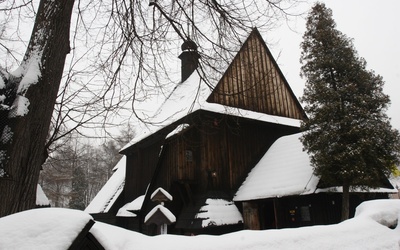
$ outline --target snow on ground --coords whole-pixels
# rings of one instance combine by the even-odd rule
[[[212,199],[210,198],[206,200],[205,205],[201,207],[199,213],[194,217],[204,219],[202,222],[202,227],[227,225],[237,224],[243,222],[243,218],[241,214],[235,204],[231,201],[226,200],[222,199]]]
[[[375,249],[394,249],[398,250],[400,247],[400,227],[392,229],[385,225],[396,225],[400,214],[400,200],[377,200],[364,203],[357,208],[357,213],[356,217],[335,225],[305,227],[294,229],[266,230],[262,231],[252,231],[246,230],[220,236],[199,235],[197,236],[181,236],[171,235],[149,236],[97,222],[91,230],[91,231],[106,249],[145,249],[198,250],[210,249],[227,250],[251,250],[272,249],[276,250],[299,249],[350,249]]]
[[[400,200],[372,200],[370,201],[366,201],[359,205],[356,209],[355,217],[360,218],[366,218],[371,219],[383,225],[390,227],[396,226],[398,222],[398,218],[400,218]]]
[[[27,249],[68,249],[73,241],[92,218],[89,214],[76,210],[57,208],[40,208],[26,211],[0,218],[0,249],[16,249],[20,250]]]
[[[399,250],[400,246],[400,226],[396,227],[400,213],[400,200],[375,200],[362,203],[357,209],[355,217],[339,224],[323,226],[317,226],[289,229],[254,231],[246,230],[219,236],[202,235],[194,236],[161,235],[157,236],[148,236],[135,232],[98,222],[92,227],[91,232],[102,245],[108,250],[140,249],[151,250],[173,250],[210,250],[214,249],[223,250],[257,250],[272,249],[276,250],[299,249],[306,250],[319,249],[361,250],[375,249]],[[41,208],[23,212],[6,217],[0,218],[0,249],[67,249],[81,230],[92,217],[86,213],[81,211],[57,208]]]

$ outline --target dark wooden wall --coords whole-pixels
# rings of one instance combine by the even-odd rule
[[[278,137],[299,132],[299,128],[257,121],[240,117],[218,114],[212,112],[199,110],[164,128],[132,146],[122,152],[127,155],[126,180],[123,196],[124,202],[130,202],[139,196],[144,194],[150,184],[149,194],[159,187],[173,192],[174,202],[168,206],[175,214],[196,195],[203,194],[215,190],[222,191],[232,196],[242,183],[249,172]],[[302,120],[306,118],[305,113],[291,89],[258,31],[254,29],[207,100],[209,102],[272,115]],[[181,123],[188,123],[191,127],[165,140],[165,136]],[[153,205],[149,202],[145,203],[145,210],[151,209]],[[147,211],[142,211],[144,216]]]
[[[173,184],[177,182],[186,185],[186,189],[191,189],[184,191],[194,194],[204,193],[211,190],[222,190],[228,193],[233,194],[244,180],[248,173],[254,166],[274,141],[281,136],[298,132],[298,128],[279,126],[247,119],[205,112],[195,114],[197,119],[202,122],[197,122],[187,129],[179,134],[167,139],[163,149],[165,154],[161,163],[158,171],[154,188],[161,187],[169,191]]]
[[[168,191],[174,184],[177,191],[182,198],[182,204],[190,200],[192,194],[204,193],[210,190],[221,190],[233,195],[253,167],[276,139],[282,136],[299,132],[298,128],[268,123],[205,111],[197,111],[187,116],[181,120],[141,141],[123,152],[127,157],[126,181],[124,192],[124,198],[127,203],[145,193],[148,186],[152,182],[151,193],[155,188],[162,187]],[[267,114],[297,119],[304,119],[306,115],[283,75],[258,31],[254,29],[215,88],[207,101]],[[165,135],[174,129],[180,123],[190,123],[190,128],[179,134],[165,140]],[[163,147],[162,160],[159,156],[161,147]]]
[[[279,198],[272,198],[261,200],[242,202],[245,228],[257,230],[261,229],[292,228],[306,226],[335,224],[340,222],[341,218],[341,211],[342,195],[339,193],[321,193],[301,196],[291,196]],[[350,196],[350,217],[354,216],[356,207],[364,201],[375,199],[383,199],[388,198],[387,194],[377,193],[352,193]]]
[[[150,183],[156,167],[157,166],[158,158],[162,144],[165,138],[161,136],[155,139],[154,143],[145,145],[141,145],[139,144],[132,148],[132,149],[127,156],[126,175],[124,192],[125,202],[131,202],[139,196],[145,194],[147,188]]]
[[[262,39],[259,33],[255,30],[251,34],[225,73],[208,99],[209,102],[214,102],[233,107],[236,107],[263,113],[297,119],[303,119],[306,117],[302,108],[283,75],[269,50]]]

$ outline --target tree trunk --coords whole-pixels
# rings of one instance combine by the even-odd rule
[[[350,186],[349,182],[345,181],[343,184],[342,204],[342,210],[341,221],[343,221],[349,219],[349,202],[350,196],[349,189],[350,191]]]
[[[11,114],[12,110],[8,113],[7,124],[12,132],[12,141],[7,145],[0,145],[9,158],[3,166],[6,174],[0,177],[0,192],[1,196],[0,217],[35,207],[37,185],[41,166],[47,158],[45,145],[53,110],[61,80],[66,56],[70,52],[69,41],[70,23],[74,0],[55,1],[51,0],[42,0],[39,5],[34,27],[26,53],[19,69],[11,79],[19,79],[14,82],[17,94],[29,100],[28,113],[21,116]],[[40,72],[39,77],[27,89],[23,89],[22,82],[24,78],[30,76],[32,67],[35,63]]]

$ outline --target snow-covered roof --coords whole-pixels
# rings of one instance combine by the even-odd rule
[[[226,200],[222,199],[214,199],[208,198],[205,205],[201,207],[199,213],[196,214],[195,218],[202,219],[202,227],[217,226],[238,224],[243,222],[243,218],[241,214],[235,204],[231,201]]]
[[[302,151],[303,146],[299,139],[302,134],[298,133],[293,135],[282,137],[276,141],[262,158],[251,171],[245,181],[237,192],[234,198],[235,201],[252,200],[273,197],[278,197],[292,195],[296,195],[313,193],[317,186],[319,179],[313,173],[308,154]]]
[[[84,212],[91,213],[107,213],[116,200],[119,196],[123,189],[125,182],[126,161],[126,157],[124,155],[117,164],[115,168],[117,169],[107,182],[98,193],[86,208]]]
[[[136,214],[132,212],[127,210],[127,205],[128,207],[130,203],[128,203],[126,204],[118,210],[117,214],[115,215],[118,217],[137,217],[137,215]]]
[[[59,208],[39,208],[25,211],[0,218],[0,249],[69,249],[72,243],[92,218],[90,215],[84,212],[76,210]]]
[[[138,197],[131,202],[127,204],[130,204],[127,206],[127,210],[132,211],[137,211],[141,210],[141,208],[143,204],[145,197],[145,195],[142,195]]]
[[[39,206],[49,206],[50,204],[50,203],[41,186],[38,183],[37,187],[36,198],[36,205]]]
[[[150,199],[152,200],[158,195],[160,195],[160,192],[168,201],[172,201],[173,199],[173,197],[164,189],[160,187],[156,189],[151,195]]]
[[[190,126],[189,124],[185,123],[178,125],[175,129],[166,136],[165,139],[167,139],[175,135],[180,133]]]
[[[203,81],[196,70],[186,81],[178,84],[152,117],[148,119],[149,123],[145,126],[138,126],[142,129],[137,129],[135,138],[122,148],[121,151],[122,151],[153,134],[159,131],[165,127],[172,124],[189,114],[199,110],[203,110],[222,114],[226,114],[239,117],[244,117],[250,119],[295,127],[300,127],[300,120],[289,118],[271,115],[233,107],[215,103],[210,103],[206,101],[212,91],[208,85]]]
[[[294,195],[302,195],[323,192],[341,192],[341,187],[335,187],[323,189],[318,189],[319,178],[313,174],[313,170],[308,153],[303,150],[303,146],[300,140],[301,133],[280,137],[276,142],[275,142],[251,171],[244,182],[235,194],[234,201],[240,201],[261,199]],[[371,192],[384,192],[388,193],[397,191],[394,189],[380,188],[369,190]],[[357,189],[352,189],[353,192],[360,192],[363,190]]]
[[[127,203],[122,207],[119,210],[117,214],[117,216],[124,217],[136,217],[136,214],[131,211],[140,211],[144,201],[145,195],[141,195],[131,202]]]
[[[367,192],[378,193],[397,193],[398,191],[394,188],[382,188],[384,187],[378,188],[370,188],[367,190],[364,189],[360,187],[350,187],[350,192],[359,193]],[[335,187],[321,188],[317,188],[315,191],[315,193],[323,193],[327,192],[336,193],[342,193],[343,188],[341,186],[337,186]]]
[[[136,136],[126,145],[121,150],[121,151],[142,140],[154,133],[160,130],[166,126],[182,118],[192,112],[199,109],[211,92],[210,88],[202,81],[197,71],[195,71],[187,80],[177,85],[176,86],[171,93],[150,118],[148,118],[149,122],[139,130],[135,127]]]
[[[164,215],[167,220],[168,218],[169,223],[173,223],[176,222],[176,218],[169,209],[168,209],[162,205],[156,205],[145,217],[144,222],[147,223],[151,219],[154,214],[158,212],[163,214]]]

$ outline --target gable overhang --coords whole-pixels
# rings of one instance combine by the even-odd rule
[[[279,126],[284,126],[296,128],[299,128],[301,121],[296,119],[289,118],[270,115],[242,109],[229,107],[224,105],[212,103],[205,103],[202,107],[176,120],[171,120],[169,124],[159,127],[155,132],[141,135],[136,139],[136,142],[120,151],[121,154],[128,155],[133,152],[135,148],[144,148],[156,142],[164,141],[168,134],[172,132],[178,125],[186,123],[187,124],[192,125],[194,121],[194,117],[202,113],[207,113],[217,115],[221,115],[230,116],[243,119],[278,125]]]

